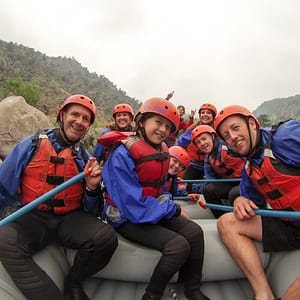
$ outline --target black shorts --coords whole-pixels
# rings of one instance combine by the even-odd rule
[[[267,217],[263,216],[262,218],[263,248],[265,252],[285,251],[288,250],[300,249],[300,226],[293,225],[289,222],[285,222],[278,218]]]

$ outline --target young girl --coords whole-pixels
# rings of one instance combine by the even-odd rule
[[[206,155],[204,165],[204,173],[206,179],[219,179],[223,178],[225,179],[240,178],[244,164],[244,159],[238,156],[228,149],[224,142],[216,135],[216,131],[211,126],[205,125],[200,125],[193,130],[191,134],[192,141],[197,148]],[[239,190],[239,182],[221,182],[219,183],[208,183],[203,186],[203,193],[207,202],[217,204],[225,204],[221,201],[227,199],[231,206],[234,200],[240,195]],[[224,212],[216,210],[211,210],[216,218],[220,217]],[[197,192],[197,185],[193,184],[193,192]]]
[[[186,194],[186,184],[183,185],[185,185],[184,189],[180,189],[181,182],[178,180],[185,170],[188,166],[190,161],[189,156],[186,150],[183,148],[179,146],[172,146],[169,148],[170,160],[169,167],[166,182],[164,186],[164,191],[169,192],[171,193],[173,197],[177,195],[181,195]]]
[[[149,247],[160,251],[162,255],[154,270],[149,283],[141,300],[160,300],[167,285],[171,278],[180,270],[184,280],[185,294],[188,299],[193,300],[209,299],[200,290],[204,250],[204,241],[202,229],[199,225],[189,220],[187,216],[181,210],[180,206],[173,201],[171,194],[163,191],[163,187],[169,166],[169,153],[165,141],[169,134],[177,130],[179,119],[178,111],[173,104],[162,98],[151,98],[143,103],[134,119],[136,124],[136,136],[128,137],[113,148],[104,166],[103,177],[109,196],[104,211],[108,222],[125,238],[143,246]]]

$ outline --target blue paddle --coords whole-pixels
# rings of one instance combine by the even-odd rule
[[[255,214],[263,216],[266,216],[278,218],[285,218],[300,219],[300,212],[296,211],[272,210],[274,209],[258,209],[254,210]],[[203,208],[207,208],[225,211],[233,211],[233,206],[221,205],[216,204],[206,203],[202,201],[198,201],[198,204]]]
[[[32,201],[6,217],[0,221],[0,227],[9,223],[13,221],[32,210],[36,207],[52,197],[63,190],[67,188],[73,184],[81,180],[87,175],[91,172],[87,170],[88,171],[85,171],[81,172],[68,180],[57,186],[51,190]]]

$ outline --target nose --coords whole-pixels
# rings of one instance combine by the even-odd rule
[[[238,136],[238,134],[234,131],[230,130],[229,133],[229,139],[234,141]]]

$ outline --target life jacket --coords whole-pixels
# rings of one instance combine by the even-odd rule
[[[300,169],[289,166],[274,156],[271,147],[272,141],[272,137],[278,126],[272,128],[266,144],[264,148],[264,159],[260,167],[249,160],[247,161],[245,167],[247,173],[256,188],[265,198],[267,203],[271,208],[276,209],[294,211],[300,211],[300,196],[298,188],[300,184]],[[286,221],[296,221],[291,219],[283,219]]]
[[[150,145],[136,136],[131,136],[121,141],[127,148],[131,155],[135,163],[140,185],[142,186],[142,196],[149,196],[158,197],[162,192],[169,166],[169,153],[167,145],[163,142],[160,153]],[[106,198],[107,202],[113,206],[115,206],[112,200],[106,192]]]
[[[241,177],[242,170],[244,166],[245,162],[244,161],[241,157],[233,156],[229,151],[227,146],[223,144],[221,145],[217,142],[215,142],[214,145],[213,151],[209,154],[208,159],[209,162],[211,166],[214,170],[216,174],[220,176],[222,178],[237,178]],[[221,151],[218,150],[220,149]]]
[[[31,160],[24,170],[22,175],[21,190],[22,197],[21,201],[24,205],[31,202],[40,196],[51,190],[56,186],[71,178],[79,173],[79,171],[75,161],[76,154],[74,152],[72,147],[66,148],[57,154],[52,144],[49,140],[47,134],[40,134],[37,148]],[[56,195],[52,198],[38,206],[38,209],[45,211],[52,210],[58,215],[67,213],[71,211],[79,209],[81,206],[83,194],[83,180],[72,185]]]
[[[187,147],[187,151],[189,155],[190,159],[190,160],[195,162],[201,166],[204,166],[204,162],[205,160],[206,154],[205,154],[199,150],[197,146],[192,142],[190,142]]]

